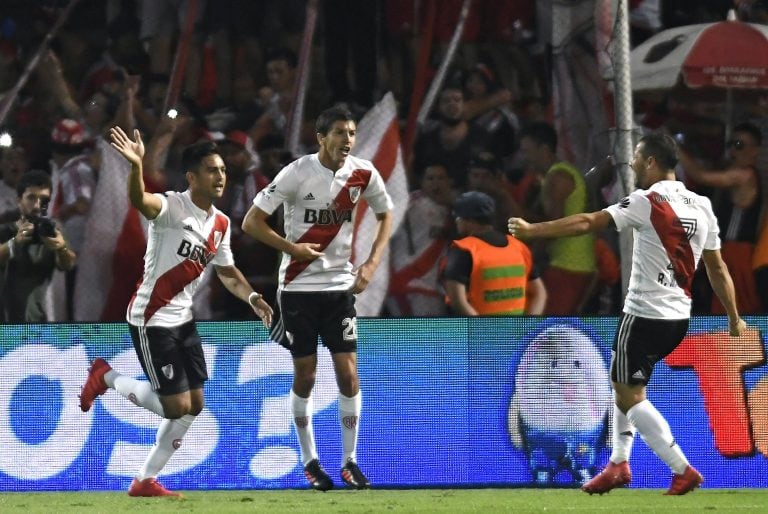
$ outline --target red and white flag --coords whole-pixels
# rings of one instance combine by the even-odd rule
[[[145,226],[139,212],[130,206],[127,194],[127,180],[131,165],[103,139],[99,139],[96,151],[100,151],[102,155],[98,181],[86,224],[86,238],[82,249],[78,256],[76,282],[74,296],[74,321],[124,321],[127,306],[143,271],[143,258],[146,246]]]
[[[358,125],[356,144],[353,152],[355,156],[372,161],[382,176],[394,204],[392,234],[400,227],[408,202],[408,187],[402,152],[396,105],[393,94],[388,92],[360,121]],[[378,316],[387,293],[389,282],[389,251],[387,247],[382,258],[381,263],[367,289],[357,297],[356,309],[359,316]],[[358,203],[355,230],[352,263],[357,267],[367,259],[376,233],[376,216],[365,201]]]

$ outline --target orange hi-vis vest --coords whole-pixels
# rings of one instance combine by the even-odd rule
[[[513,237],[507,236],[508,245],[504,247],[496,247],[474,236],[470,236],[454,241],[455,246],[471,253],[473,266],[467,291],[467,300],[480,315],[520,315],[524,313],[526,304],[526,288],[533,261],[531,253],[526,245]]]

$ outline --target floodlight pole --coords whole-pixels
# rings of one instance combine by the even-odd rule
[[[613,48],[615,66],[614,85],[616,120],[616,128],[615,155],[617,171],[621,180],[622,194],[626,196],[635,189],[635,175],[629,163],[633,154],[633,109],[630,66],[630,52],[628,10],[628,0],[618,0],[614,38],[615,44]],[[631,266],[632,246],[632,231],[621,231],[620,236],[620,248],[622,268],[622,291],[626,294]]]

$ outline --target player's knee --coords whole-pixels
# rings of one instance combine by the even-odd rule
[[[189,398],[185,398],[170,402],[164,402],[163,407],[163,414],[166,419],[177,419],[182,417],[187,414],[195,414],[193,411],[193,404]],[[203,409],[201,404],[198,413]]]
[[[310,375],[312,376],[306,377],[294,376],[294,379],[292,389],[295,394],[303,398],[309,397],[314,386],[315,380],[314,374]]]
[[[195,416],[199,415],[202,411],[204,407],[204,400],[200,399],[202,400],[193,401],[188,412],[188,414]]]
[[[354,396],[359,392],[359,379],[357,373],[348,373],[346,374],[340,374],[337,378],[337,382],[340,392],[344,395],[349,397]]]
[[[315,383],[316,375],[316,370],[312,368],[306,367],[296,367],[294,374],[294,384],[300,384],[303,388],[309,387],[310,390]]]
[[[163,412],[166,419],[177,419],[183,416],[188,413],[188,408],[182,405],[174,405],[172,406],[164,406]]]

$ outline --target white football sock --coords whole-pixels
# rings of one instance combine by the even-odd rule
[[[636,430],[634,426],[623,412],[614,403],[613,410],[614,417],[612,431],[612,453],[610,457],[610,461],[616,464],[629,460]]]
[[[341,424],[343,453],[342,460],[342,467],[350,460],[356,463],[356,446],[358,437],[359,425],[359,419],[361,411],[362,397],[360,390],[354,397],[347,397],[340,393],[339,396],[339,412]]]
[[[312,414],[313,406],[312,397],[306,398],[299,397],[291,389],[290,394],[290,399],[292,418],[298,437],[302,455],[302,461],[305,466],[312,460],[318,458],[314,436],[312,422]]]
[[[114,370],[110,370],[104,375],[104,379],[107,386],[114,389],[121,395],[133,403],[159,415],[164,418],[164,411],[158,395],[152,388],[149,382],[132,378],[122,375]]]
[[[674,438],[668,423],[664,418],[648,400],[644,400],[628,410],[627,417],[641,435],[650,448],[670,467],[675,474],[683,474],[688,465],[688,461]]]
[[[149,454],[136,477],[140,481],[157,475],[175,452],[181,445],[182,440],[196,416],[188,414],[176,419],[163,419],[156,435],[156,441]]]

